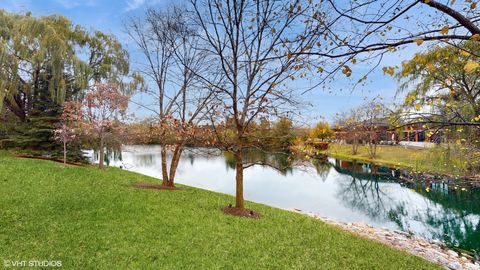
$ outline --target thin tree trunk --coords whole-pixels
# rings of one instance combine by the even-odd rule
[[[353,136],[352,150],[352,154],[355,155],[357,154],[358,148],[358,140],[357,135],[354,131],[353,135],[354,137]]]
[[[240,209],[244,209],[244,205],[243,184],[243,155],[241,147],[239,150],[238,148],[235,154],[236,160],[236,203],[235,207]]]
[[[174,187],[175,183],[174,184],[176,172],[180,159],[181,155],[183,151],[183,144],[179,144],[177,145],[176,145],[172,158],[171,164],[170,167],[170,172],[168,186],[173,187]]]
[[[63,152],[64,156],[63,154],[64,163],[66,166],[66,157],[67,159],[66,154],[67,150],[66,146],[66,142],[64,140],[63,147]]]
[[[161,146],[161,159],[162,181],[162,185],[167,186],[168,186],[169,180],[167,168],[167,156],[166,145],[162,143]]]
[[[103,169],[104,167],[104,161],[105,157],[104,148],[104,138],[102,133],[100,141],[100,147],[99,152],[100,150],[99,163],[99,169]]]

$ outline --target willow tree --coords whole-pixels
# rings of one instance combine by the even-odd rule
[[[480,88],[479,84],[480,76],[480,66],[479,62],[480,44],[475,41],[466,41],[457,46],[448,45],[434,47],[430,51],[416,54],[411,60],[403,62],[401,70],[396,75],[400,83],[399,91],[406,92],[406,99],[393,118],[396,125],[400,127],[413,124],[423,127],[429,137],[435,137],[437,142],[442,136],[444,142],[451,143],[462,142],[451,145],[460,152],[460,156],[463,160],[460,166],[473,175],[477,174],[480,170]],[[445,152],[446,156],[450,156],[450,147]]]
[[[78,25],[73,25],[66,17],[54,15],[43,17],[36,17],[29,14],[12,14],[0,10],[0,84],[2,101],[0,106],[4,106],[21,121],[26,121],[31,112],[39,102],[47,100],[60,105],[67,99],[81,98],[81,93],[94,83],[102,80],[115,81],[128,73],[128,55],[116,38],[99,32],[90,33]]]
[[[478,84],[480,77],[479,60],[480,46],[479,42],[467,41],[458,46],[438,46],[424,53],[418,53],[410,60],[402,63],[402,68],[396,75],[400,83],[400,91],[407,92],[403,110],[398,116],[402,118],[414,118],[416,123],[429,125],[433,128],[441,128],[450,126],[459,127],[473,127],[478,133],[480,129],[480,88]]]
[[[119,84],[130,90],[138,82],[139,76],[134,76],[130,83],[123,83],[125,76],[129,74],[129,61],[127,53],[115,37],[96,31],[91,32],[87,31],[81,26],[72,24],[66,17],[54,15],[43,17],[36,17],[29,14],[12,14],[0,10],[0,108],[15,125],[3,125],[9,137],[0,143],[4,146],[10,146],[38,150],[45,154],[60,153],[60,146],[53,140],[53,128],[58,123],[62,110],[62,103],[67,100],[82,100],[89,89],[98,82],[103,82]]]

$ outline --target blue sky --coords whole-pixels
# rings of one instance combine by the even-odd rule
[[[134,55],[134,48],[129,45],[129,40],[122,31],[122,22],[130,16],[141,16],[145,10],[147,6],[156,7],[165,7],[171,4],[172,0],[52,0],[0,0],[0,7],[10,12],[24,12],[29,11],[38,16],[56,14],[64,15],[77,24],[81,24],[89,29],[95,29],[116,35],[128,50]],[[368,83],[351,91],[352,84],[347,78],[340,76],[329,86],[330,90],[313,89],[300,98],[313,106],[305,106],[302,110],[305,117],[305,122],[312,123],[321,118],[331,121],[336,113],[359,105],[369,99],[379,96],[387,103],[392,102],[397,88],[397,83],[392,77],[383,74],[381,68],[374,73],[370,75]],[[410,47],[400,52],[386,55],[381,66],[399,65],[402,61],[410,58],[419,48]],[[148,112],[138,108],[133,103],[129,109],[136,112],[139,117],[147,116]],[[358,65],[353,71],[359,73],[363,70],[367,70],[369,66]],[[136,100],[141,101],[143,97],[137,95]]]

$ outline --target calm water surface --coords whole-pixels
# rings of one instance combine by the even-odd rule
[[[480,193],[469,187],[453,184],[446,179],[431,181],[427,179],[417,184],[406,184],[397,179],[401,172],[365,164],[347,162],[329,158],[327,161],[317,160],[299,163],[288,159],[286,155],[268,155],[261,153],[251,153],[248,157],[255,160],[261,160],[273,166],[264,166],[256,165],[245,170],[244,175],[244,187],[245,199],[281,208],[294,208],[318,214],[329,218],[347,222],[364,222],[373,226],[405,231],[431,239],[439,240],[449,245],[472,251],[480,251]],[[185,151],[180,162],[176,178],[177,183],[233,195],[235,194],[235,169],[234,158],[228,154],[191,148]],[[110,165],[161,179],[160,146],[124,146],[121,158],[111,158]]]

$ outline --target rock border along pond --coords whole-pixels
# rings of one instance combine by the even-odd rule
[[[423,258],[429,261],[440,265],[448,269],[461,270],[459,269],[476,270],[480,270],[480,265],[478,261],[475,263],[470,255],[460,253],[449,248],[439,241],[429,241],[418,236],[411,235],[403,231],[391,230],[384,228],[376,228],[363,222],[343,222],[334,220],[311,213],[304,212],[298,209],[284,209],[286,210],[306,215],[342,229],[350,232],[356,235],[376,241],[389,246]]]

